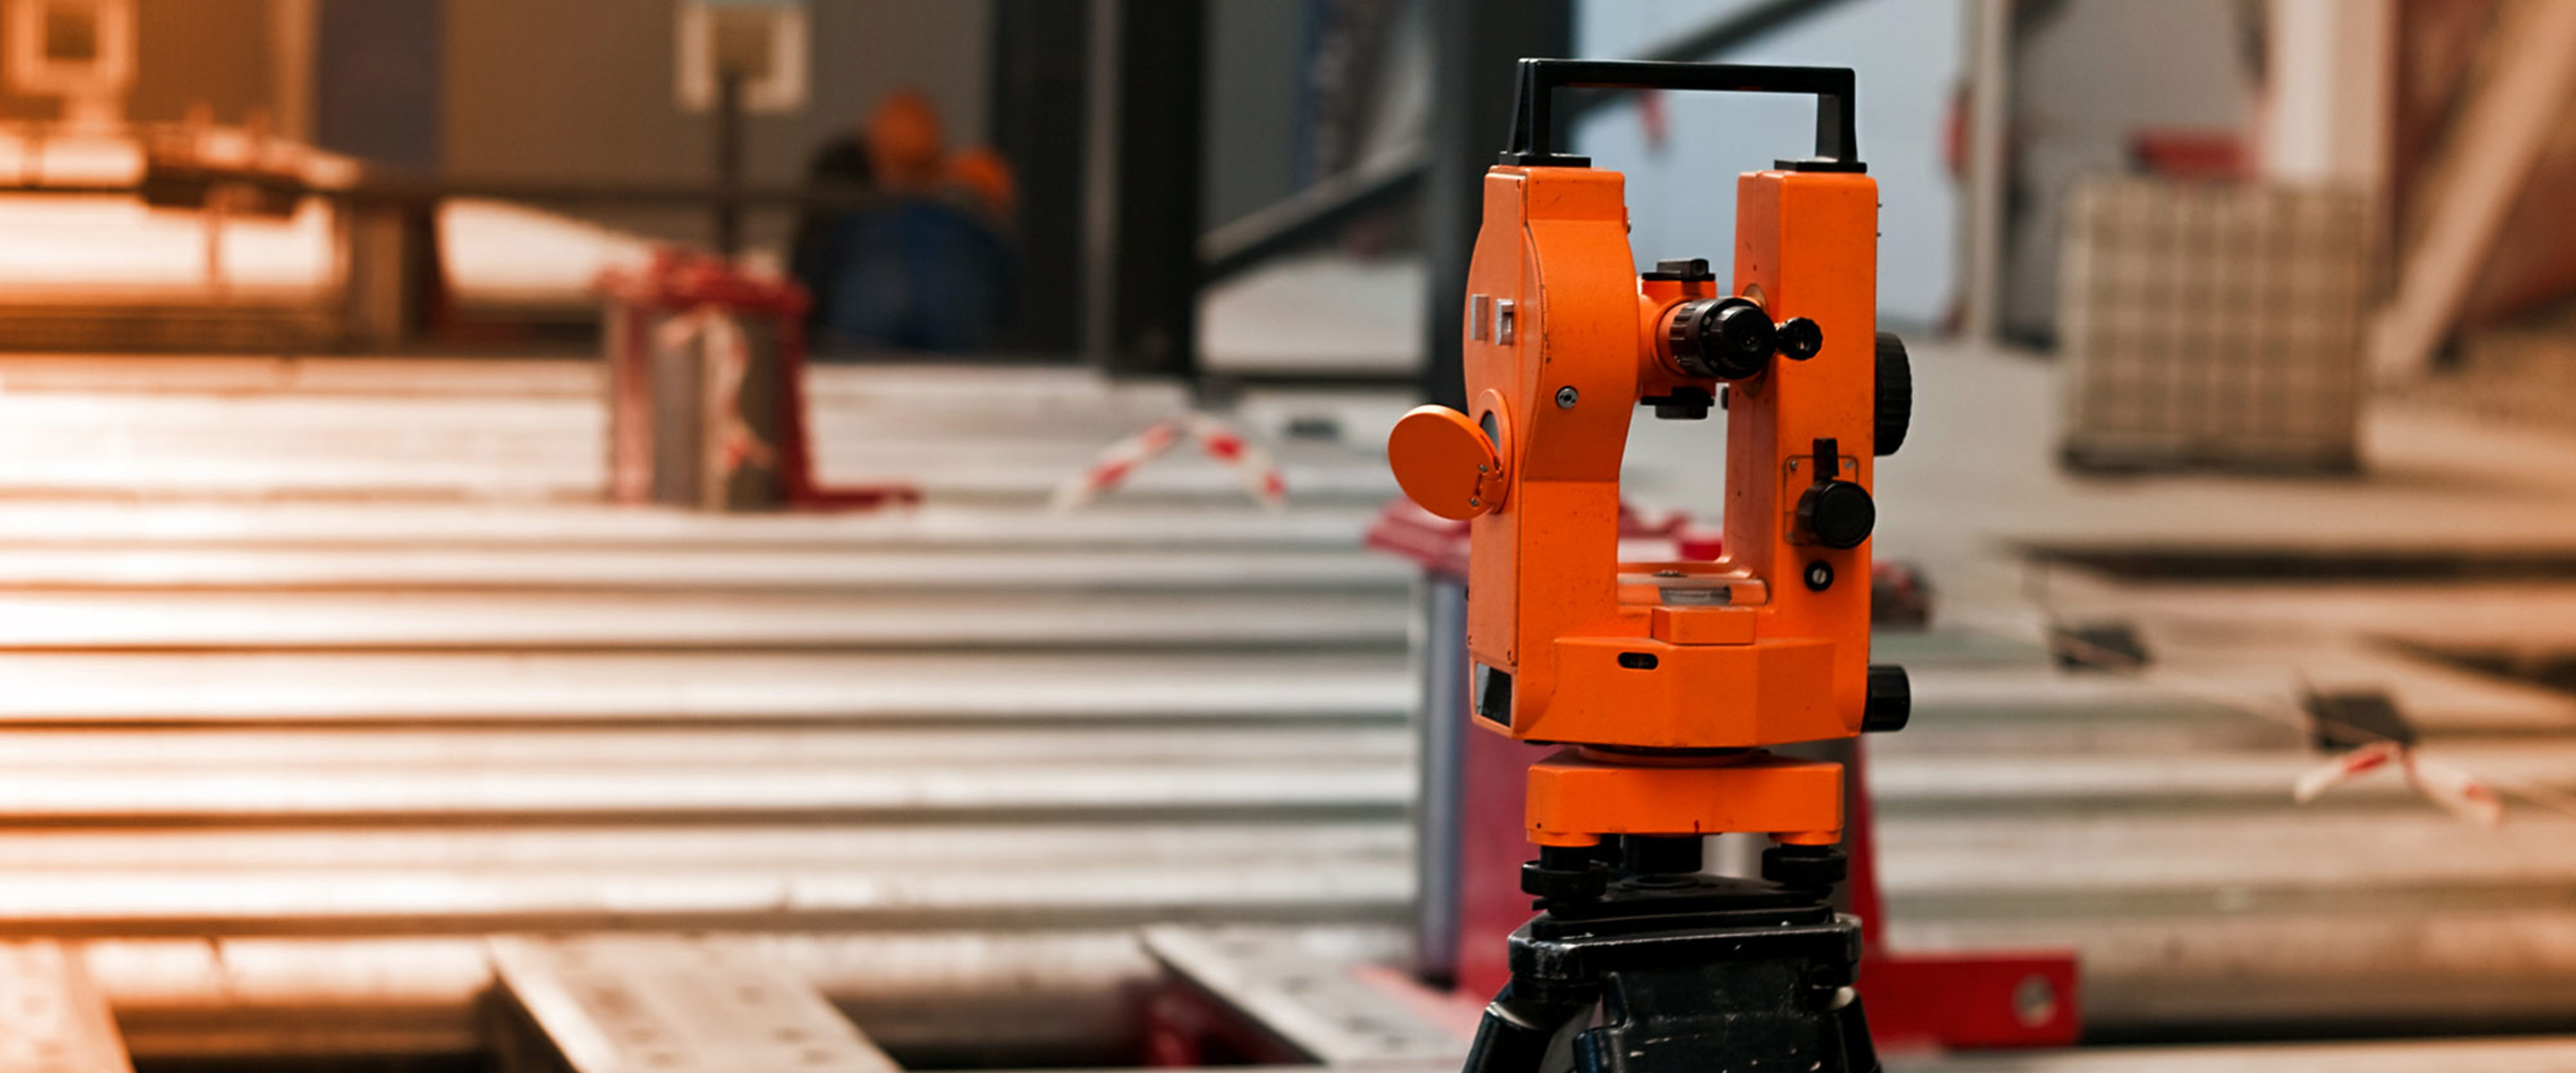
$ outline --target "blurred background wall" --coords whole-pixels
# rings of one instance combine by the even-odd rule
[[[608,181],[705,179],[715,134],[710,116],[683,111],[674,97],[673,0],[450,0],[443,6],[440,167],[455,174]],[[985,140],[992,5],[984,0],[942,0],[936,3],[810,4],[811,83],[807,107],[785,114],[754,114],[748,118],[746,180],[787,185],[803,180],[807,159],[822,143],[856,128],[879,99],[896,88],[915,88],[938,105],[953,144],[976,144]],[[606,213],[607,221],[664,236],[704,239],[699,214]],[[753,220],[753,243],[782,242],[785,220]],[[342,0],[341,7],[373,6],[369,0]]]
[[[1938,323],[1954,298],[1949,268],[1957,259],[1955,195],[1939,137],[1961,70],[1966,5],[1954,0],[1860,0],[1764,38],[1727,59],[1737,62],[1852,66],[1862,71],[1859,146],[1882,195],[1881,313],[1894,321],[1917,325]],[[1652,123],[1633,106],[1598,118],[1579,132],[1579,145],[1604,166],[1628,170],[1634,234],[1656,236],[1657,248],[1636,250],[1648,265],[1659,256],[1706,256],[1721,261],[1732,244],[1735,174],[1780,157],[1805,155],[1812,141],[1812,105],[1802,99],[1671,93],[1656,104],[1664,117]],[[1709,0],[1653,5],[1596,1],[1578,5],[1577,43],[1585,56],[1642,55],[1679,26],[1701,23],[1755,6],[1753,0]],[[1657,137],[1659,130],[1723,131],[1724,137]]]
[[[127,104],[130,117],[142,121],[177,121],[199,102],[211,107],[217,118],[238,122],[254,111],[278,117],[281,102],[293,103],[301,76],[280,63],[290,55],[279,42],[302,32],[312,12],[312,0],[137,0],[136,76]],[[55,101],[0,89],[0,120],[51,119],[57,112]],[[387,0],[388,5],[400,6],[407,0]]]

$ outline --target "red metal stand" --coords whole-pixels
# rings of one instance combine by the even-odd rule
[[[1881,927],[1865,927],[1859,986],[1869,1008],[1872,1033],[1881,1048],[1891,1050],[1926,1047],[1975,1048],[2061,1046],[2075,1043],[2080,1031],[2077,968],[2073,952],[2061,950],[1915,953],[1890,950]],[[1864,750],[1856,743],[1844,763],[1855,792],[1848,796],[1845,841],[1851,869],[1846,888],[1852,912],[1867,924],[1878,924],[1888,919],[1876,873],[1874,807],[1866,788]]]
[[[611,303],[610,346],[613,422],[611,498],[626,503],[649,499],[655,426],[649,362],[653,327],[675,317],[705,312],[764,323],[775,357],[762,365],[777,400],[769,432],[780,497],[787,506],[804,509],[864,509],[919,502],[918,489],[900,484],[827,487],[819,482],[813,460],[803,373],[807,357],[803,325],[809,297],[793,280],[747,273],[721,258],[666,248],[640,273],[613,271],[603,275],[598,286]]]

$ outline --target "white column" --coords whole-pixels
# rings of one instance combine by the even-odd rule
[[[2394,0],[2269,0],[2268,87],[2257,150],[2263,175],[2279,183],[2347,185],[2376,192],[2386,189],[2393,86]]]
[[[1992,341],[1996,335],[2002,297],[2003,194],[2009,182],[2005,129],[2010,120],[2009,96],[2012,0],[1969,0],[1966,11],[1971,24],[1967,35],[1970,94],[1964,180],[1966,197],[1960,215],[1962,232],[1962,335],[1970,341]]]

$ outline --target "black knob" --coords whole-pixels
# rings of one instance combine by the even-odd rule
[[[1778,329],[1759,306],[1739,296],[1687,302],[1674,314],[1667,339],[1676,365],[1690,376],[1727,380],[1743,380],[1763,373],[1778,345]]]
[[[1609,863],[1599,858],[1595,847],[1565,847],[1541,846],[1538,859],[1523,863],[1520,882],[1523,893],[1554,903],[1575,903],[1599,899],[1605,892],[1611,876]]]
[[[1862,724],[1863,732],[1892,732],[1904,729],[1910,721],[1910,679],[1903,667],[1895,665],[1874,665],[1867,668],[1866,700]]]
[[[1801,495],[1796,507],[1796,521],[1801,532],[1815,543],[1834,549],[1850,549],[1858,546],[1869,538],[1874,528],[1875,516],[1874,502],[1867,491],[1855,482],[1829,479],[1811,484]]]
[[[1823,341],[1820,327],[1809,318],[1795,317],[1777,325],[1778,352],[1792,360],[1803,361],[1813,357],[1820,351]]]
[[[1908,354],[1902,341],[1895,334],[1877,333],[1875,346],[1876,378],[1873,454],[1881,457],[1894,454],[1901,447],[1909,431],[1913,391]]]
[[[1761,874],[1764,879],[1795,889],[1828,890],[1845,879],[1848,871],[1848,859],[1839,847],[1780,844],[1767,848],[1761,856]]]

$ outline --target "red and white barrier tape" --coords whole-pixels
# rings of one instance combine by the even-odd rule
[[[2395,741],[2378,741],[2355,750],[2297,778],[2291,788],[2293,800],[2304,805],[2333,788],[2394,764],[2417,792],[2459,819],[2488,826],[2500,825],[2504,812],[2502,788],[2531,803],[2568,815],[2576,815],[2576,797],[2556,788],[2527,781],[2486,779],[2447,764],[2422,758],[2414,747]],[[2136,677],[2179,694],[2308,732],[2316,717],[2298,705],[2221,682],[2159,670],[2137,671],[2126,656],[2064,637],[2034,637],[2042,643],[2056,646],[2079,660],[2115,670],[2128,669]],[[1973,622],[2000,634],[2028,636],[2033,632],[2016,616],[1953,612],[1947,616],[1953,622]]]
[[[1231,469],[1247,492],[1270,509],[1284,509],[1287,491],[1283,472],[1266,451],[1222,422],[1201,413],[1157,422],[1104,450],[1089,466],[1058,484],[1051,498],[1051,508],[1061,513],[1089,505],[1103,494],[1119,486],[1144,463],[1168,452],[1186,438],[1195,438],[1204,454]]]
[[[2412,747],[2397,741],[2379,741],[2357,749],[2298,778],[2293,790],[2294,799],[2303,804],[2314,800],[2332,788],[2393,764],[2419,793],[2461,819],[2491,827],[2502,823],[2503,805],[2495,791],[2465,771],[2421,758]]]

